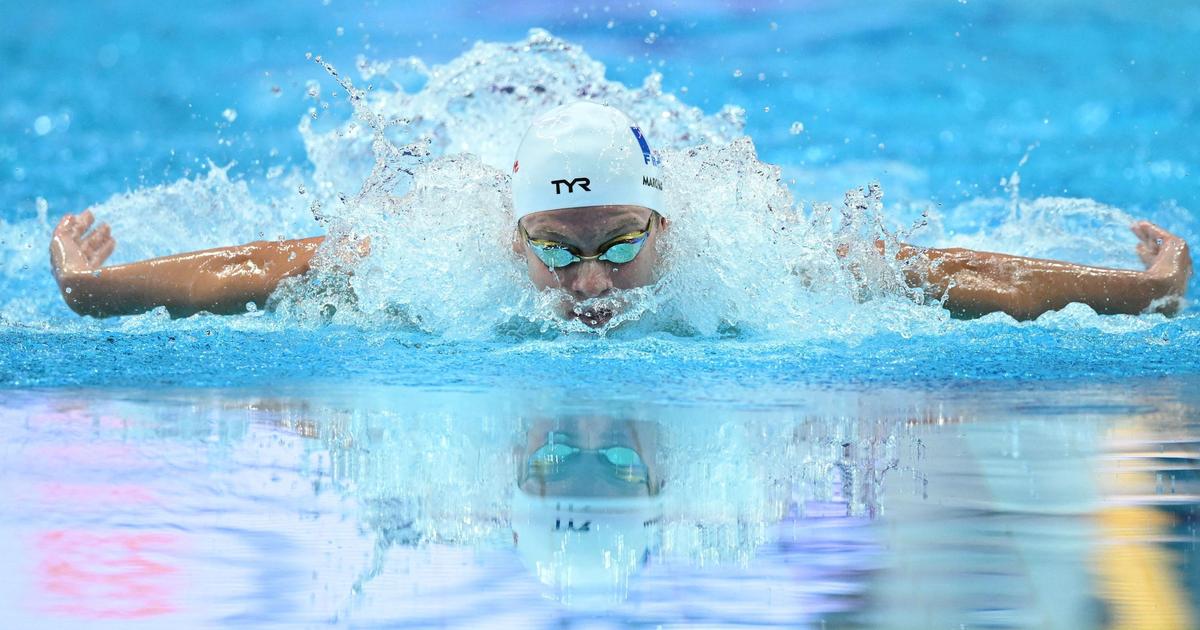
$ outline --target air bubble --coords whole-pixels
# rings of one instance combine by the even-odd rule
[[[53,123],[49,116],[43,115],[36,118],[33,125],[34,132],[39,136],[47,135],[53,128]]]

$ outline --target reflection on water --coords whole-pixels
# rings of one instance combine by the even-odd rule
[[[0,579],[0,604],[23,626],[44,618],[90,626],[349,622],[424,625],[551,625],[576,617],[647,626],[687,621],[714,625],[938,627],[1195,627],[1198,618],[1197,519],[1200,437],[1194,383],[1164,380],[1133,391],[1090,386],[1032,391],[792,393],[797,403],[748,409],[666,405],[643,401],[565,402],[548,397],[378,389],[264,396],[246,392],[12,392],[2,400],[0,550],[17,568]]]
[[[99,534],[84,530],[50,530],[38,534],[34,546],[41,560],[37,569],[38,585],[45,599],[44,612],[94,619],[132,619],[166,614],[175,611],[174,599],[176,566],[155,560],[156,555],[169,552],[178,542],[178,535],[171,533],[121,533]]]
[[[1137,418],[1134,422],[1111,431],[1106,444],[1108,455],[1101,468],[1107,502],[1095,515],[1102,539],[1094,558],[1099,589],[1111,606],[1110,613],[1113,627],[1193,628],[1200,624],[1195,594],[1200,587],[1196,532],[1200,485],[1195,471],[1200,470],[1200,437],[1194,432],[1195,410],[1184,409],[1190,416],[1193,431],[1189,433],[1187,424],[1178,422],[1184,415]]]

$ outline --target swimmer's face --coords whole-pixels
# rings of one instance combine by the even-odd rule
[[[526,493],[535,496],[647,497],[658,494],[664,484],[659,475],[659,426],[653,422],[599,418],[562,418],[564,419],[535,421],[526,435],[526,442],[519,452],[519,459],[524,465],[517,485]],[[583,452],[569,453],[558,463],[551,465],[536,465],[539,452],[552,442]],[[638,464],[626,468],[600,456],[602,449],[613,451],[622,450],[626,453],[613,453],[614,460]]]
[[[592,327],[604,326],[615,314],[617,306],[601,304],[587,309],[588,301],[609,295],[619,289],[629,289],[653,284],[659,266],[658,237],[668,228],[668,221],[656,214],[651,222],[652,210],[638,206],[593,206],[540,212],[523,217],[521,223],[529,237],[536,240],[557,242],[571,247],[581,256],[594,256],[602,246],[621,236],[642,231],[650,221],[650,232],[638,255],[630,262],[620,264],[599,260],[582,260],[568,266],[552,269],[540,260],[518,229],[514,237],[513,250],[524,257],[531,280],[540,290],[561,289],[571,297],[561,307],[561,314],[567,318],[577,318]],[[584,312],[576,312],[582,304]]]

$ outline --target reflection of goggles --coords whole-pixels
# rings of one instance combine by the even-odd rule
[[[527,475],[545,477],[561,472],[563,468],[578,460],[585,453],[593,453],[612,469],[616,478],[629,483],[639,485],[648,483],[648,469],[638,452],[625,446],[614,446],[598,449],[581,449],[561,441],[565,436],[553,432],[548,435],[549,441],[532,453],[527,462]]]
[[[655,213],[652,212],[646,226],[642,231],[621,235],[601,246],[595,256],[583,256],[572,246],[554,241],[531,238],[523,226],[520,226],[521,233],[537,257],[550,269],[562,268],[583,260],[597,260],[621,264],[631,262],[639,253],[649,235]]]

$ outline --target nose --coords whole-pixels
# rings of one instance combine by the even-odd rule
[[[586,299],[599,297],[608,293],[613,289],[613,283],[609,273],[604,263],[596,260],[588,260],[577,263],[578,269],[570,283],[569,288],[576,299]]]

